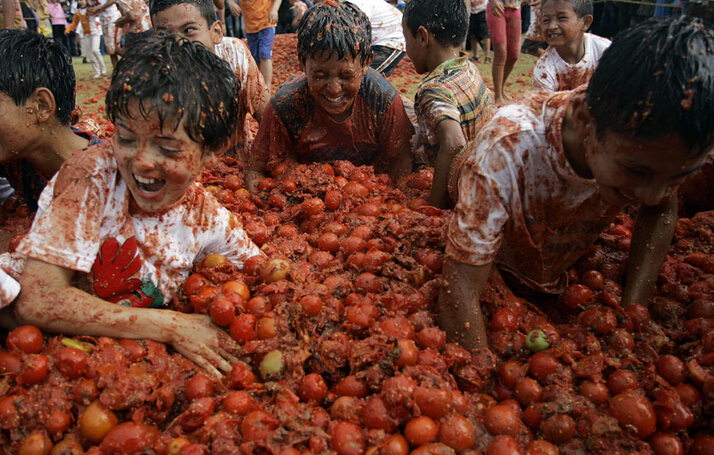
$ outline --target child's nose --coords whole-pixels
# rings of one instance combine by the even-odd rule
[[[138,170],[147,170],[152,169],[156,166],[156,162],[153,156],[153,154],[149,147],[145,146],[141,146],[138,150],[136,154],[133,159],[133,163],[134,167]]]

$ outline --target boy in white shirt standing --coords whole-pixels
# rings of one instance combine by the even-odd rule
[[[533,74],[532,85],[534,90],[558,91],[571,90],[589,81],[603,52],[611,45],[609,40],[586,32],[593,20],[593,7],[592,0],[544,0],[541,5],[541,32],[549,47],[536,63]]]

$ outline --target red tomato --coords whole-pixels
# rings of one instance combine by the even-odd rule
[[[339,237],[335,234],[330,232],[325,233],[321,234],[317,241],[318,249],[332,253],[336,253],[339,249],[340,245],[339,241]]]
[[[71,415],[59,409],[55,409],[49,414],[45,422],[45,427],[50,436],[54,439],[59,438],[71,425]]]
[[[458,453],[474,446],[476,439],[476,431],[471,421],[462,415],[454,412],[443,418],[439,427],[438,440],[452,448]]]
[[[630,350],[634,349],[635,343],[634,339],[630,332],[623,328],[613,328],[609,333],[607,337],[607,343],[610,348],[616,351],[621,351]]]
[[[687,379],[686,368],[681,359],[673,355],[664,355],[657,360],[656,364],[657,373],[671,385],[675,386]]]
[[[512,332],[517,330],[519,325],[518,323],[518,319],[514,313],[510,309],[506,308],[499,308],[494,314],[489,324],[489,328],[494,331],[505,331]]]
[[[257,296],[248,300],[245,304],[245,310],[249,313],[259,318],[264,316],[272,310],[273,306],[269,299],[263,296]]]
[[[257,325],[256,332],[258,339],[264,340],[276,337],[278,332],[276,324],[276,321],[274,317],[267,316],[259,319]]]
[[[297,188],[297,182],[293,179],[287,178],[289,179],[286,179],[282,180],[282,188],[285,193],[290,193],[294,192]]]
[[[366,247],[366,241],[359,237],[353,236],[349,236],[344,239],[340,244],[340,248],[344,255],[350,255],[359,252],[363,251]]]
[[[714,436],[706,435],[699,435],[693,439],[690,449],[690,455],[710,455],[714,454]]]
[[[344,421],[338,421],[332,428],[330,432],[331,438],[331,445],[338,455],[364,455],[366,450],[366,442],[360,426],[356,423]]]
[[[418,357],[419,350],[413,340],[398,340],[398,346],[400,350],[399,357],[394,361],[395,365],[403,367],[404,366],[412,365],[416,364]]]
[[[398,316],[390,318],[384,318],[380,320],[379,326],[383,333],[391,338],[404,339],[414,339],[415,333],[413,326],[409,320],[402,316]]]
[[[366,328],[371,326],[379,315],[379,311],[375,305],[368,303],[359,303],[351,306],[347,309],[346,317],[349,322],[360,328]]]
[[[119,343],[125,353],[129,362],[133,363],[145,357],[147,353],[147,349],[142,343],[135,340],[127,339],[123,339],[119,341]]]
[[[342,189],[345,194],[351,197],[365,197],[369,194],[369,190],[365,186],[360,183],[356,182],[350,182],[346,184]]]
[[[409,455],[409,445],[405,437],[399,434],[394,434],[388,438],[386,442],[377,447],[377,452],[381,455]]]
[[[501,383],[507,388],[513,390],[515,387],[518,380],[525,375],[524,374],[521,364],[517,361],[513,360],[508,360],[508,361],[501,363],[498,368],[499,376]]]
[[[328,388],[326,383],[321,375],[316,373],[310,373],[303,378],[298,388],[297,393],[301,400],[307,402],[314,402],[321,403],[327,394]]]
[[[80,404],[87,405],[96,399],[99,395],[99,391],[98,387],[96,383],[93,379],[80,379],[77,383],[74,389],[73,394],[73,398],[76,403]]]
[[[575,436],[576,430],[576,424],[572,417],[566,414],[556,414],[543,421],[541,425],[541,429],[546,440],[556,444],[561,444],[567,442]]]
[[[435,389],[423,387],[417,387],[414,392],[414,399],[422,414],[430,417],[435,420],[440,419],[452,411],[453,407],[453,397],[450,390],[442,389]]]
[[[619,394],[629,389],[635,389],[639,387],[639,381],[637,375],[633,371],[621,369],[613,372],[608,378],[607,383],[609,391],[614,395]]]
[[[493,435],[507,435],[514,436],[518,434],[520,421],[516,413],[512,407],[504,405],[496,405],[486,410],[484,417],[484,423],[488,431]]]
[[[430,348],[438,350],[442,349],[446,343],[446,333],[438,327],[426,327],[420,331],[417,335],[417,340],[423,348]]]
[[[20,384],[34,384],[42,381],[47,377],[48,371],[49,361],[48,357],[43,354],[29,354],[26,358],[19,374],[15,380]]]
[[[623,430],[631,433],[638,438],[643,439],[649,436],[656,430],[657,420],[655,409],[650,400],[643,396],[633,393],[626,392],[615,396],[610,402],[609,407],[610,414],[615,417]]]
[[[199,273],[194,273],[189,276],[183,285],[184,293],[189,296],[196,294],[204,287],[210,285],[210,281],[203,275]]]
[[[649,310],[644,306],[640,304],[629,304],[625,309],[626,315],[630,317],[633,323],[634,331],[641,331],[645,329],[649,326],[650,321],[650,317]]]
[[[543,390],[539,383],[531,378],[525,377],[519,379],[514,390],[514,396],[515,398],[521,406],[525,407],[531,404],[531,403],[541,401]]]
[[[243,420],[241,428],[244,442],[248,442],[252,441],[261,442],[266,440],[278,426],[279,422],[276,418],[264,411],[259,410],[249,413]]]
[[[600,382],[596,382],[589,380],[585,380],[580,386],[579,391],[580,395],[588,398],[596,404],[598,405],[606,403],[609,399],[609,390],[606,384]]]
[[[197,398],[208,397],[212,397],[214,393],[213,382],[209,377],[203,374],[198,374],[190,378],[186,383],[186,387],[185,392],[187,400],[191,401]]]
[[[490,443],[486,451],[486,455],[521,455],[521,451],[517,442],[511,435],[498,435]]]
[[[238,316],[230,323],[229,332],[232,338],[239,343],[243,344],[253,340],[257,337],[256,329],[257,319],[254,315],[247,313]]]
[[[225,177],[223,183],[226,188],[232,191],[235,191],[243,187],[243,182],[242,178],[234,174],[230,174]]]
[[[683,403],[691,408],[701,401],[701,394],[697,388],[688,383],[683,383],[676,386],[675,385],[675,389],[680,397],[680,398]]]
[[[560,364],[560,361],[551,355],[545,352],[539,352],[532,355],[530,359],[528,371],[530,375],[540,382],[544,381],[549,375],[555,372]]]
[[[406,425],[404,429],[404,434],[408,442],[413,446],[417,447],[432,442],[436,439],[439,432],[439,427],[434,420],[426,416],[422,416],[411,419]]]
[[[560,452],[556,446],[549,442],[544,440],[532,440],[526,447],[525,455],[559,455]]]
[[[672,433],[666,432],[657,432],[650,437],[649,442],[652,449],[656,455],[684,455],[684,448],[680,439]]]
[[[72,347],[66,347],[59,350],[54,354],[55,364],[56,368],[68,379],[76,379],[84,375],[87,367],[88,355],[86,352]]]
[[[2,350],[0,353],[0,375],[4,375],[7,374],[12,375],[19,372],[21,368],[22,363],[18,356],[9,352]]]
[[[593,294],[590,288],[582,284],[575,284],[567,286],[561,297],[562,302],[568,309],[573,310],[579,307],[582,307],[593,300]]]
[[[161,433],[157,427],[131,421],[127,421],[117,425],[107,432],[100,445],[100,449],[105,453],[130,455],[142,452],[153,447],[154,442],[158,439]]]
[[[308,295],[301,298],[300,303],[302,310],[306,316],[311,317],[317,316],[323,308],[323,300],[319,296],[315,295]]]
[[[195,294],[189,296],[189,300],[195,312],[201,314],[206,314],[210,303],[219,293],[219,288],[212,286],[204,286]]]
[[[591,270],[584,273],[581,278],[581,282],[592,290],[596,291],[602,288],[604,283],[604,279],[603,274],[595,270]]]
[[[247,365],[242,362],[236,362],[232,367],[228,382],[230,388],[234,389],[241,388],[246,388],[251,385],[255,382],[255,375]]]
[[[536,402],[529,405],[523,412],[522,419],[525,424],[532,428],[538,428],[542,421],[542,410],[544,406],[544,402]]]
[[[12,330],[8,335],[6,341],[7,350],[18,350],[28,354],[35,354],[41,351],[43,344],[43,339],[41,331],[38,328],[31,325],[24,325]]]
[[[249,393],[243,390],[238,390],[236,391],[231,391],[224,395],[223,402],[223,406],[227,413],[238,415],[245,415],[250,411],[253,406],[253,398]]]
[[[355,282],[355,290],[360,293],[364,294],[369,293],[378,293],[382,291],[383,285],[381,279],[373,274],[368,272],[364,272],[358,276]]]
[[[344,378],[335,386],[334,391],[337,395],[361,398],[365,397],[369,391],[367,385],[364,380],[361,379],[354,375],[349,375]]]
[[[360,421],[365,428],[377,430],[382,430],[388,433],[393,433],[398,428],[398,421],[389,415],[389,412],[383,399],[378,395],[373,395],[367,399],[360,411]]]

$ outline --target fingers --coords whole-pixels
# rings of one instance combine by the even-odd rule
[[[231,370],[232,369],[232,365],[238,362],[238,359],[230,353],[219,347],[218,351],[223,358],[227,361],[228,361],[231,366]]]

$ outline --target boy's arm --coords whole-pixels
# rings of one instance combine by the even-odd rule
[[[388,173],[396,183],[401,178],[411,173],[413,164],[412,159],[411,145],[403,148],[400,153],[390,160],[388,169]]]
[[[282,0],[272,0],[272,5],[269,14],[269,22],[274,26],[277,24],[278,20],[278,14],[279,8],[282,2]]]
[[[117,4],[119,0],[108,0],[107,2],[102,5],[95,7],[91,8],[87,8],[87,12],[91,15],[95,15],[100,13],[113,5]]]
[[[241,10],[237,0],[225,0],[231,13],[234,17],[237,17],[241,15]]]
[[[458,343],[465,348],[471,351],[488,347],[485,325],[480,305],[480,296],[486,284],[491,268],[491,263],[485,265],[477,266],[456,262],[447,256],[444,261],[442,277],[444,281],[438,300],[438,317],[441,328],[446,332],[448,341]]]
[[[446,208],[448,204],[449,198],[447,192],[447,185],[450,168],[454,157],[459,150],[467,144],[463,134],[460,123],[452,119],[446,119],[439,122],[436,132],[439,145],[439,149],[434,168],[434,175],[431,193],[428,202],[432,206],[440,208]]]
[[[115,25],[119,27],[129,24],[134,23],[137,19],[137,17],[133,10],[127,10],[121,17],[115,21]]]
[[[230,373],[232,364],[237,360],[234,355],[240,348],[224,330],[213,324],[208,316],[181,313],[168,310],[127,307],[107,302],[70,285],[74,271],[29,258],[21,280],[22,291],[15,302],[15,313],[20,323],[35,325],[43,330],[70,335],[104,336],[122,338],[145,338],[172,345],[178,352],[216,376],[221,376],[220,370]]]
[[[636,220],[628,261],[625,285],[622,302],[623,307],[631,303],[638,303],[646,306],[665,257],[670,246],[676,225],[677,217],[677,198],[676,192],[666,198],[656,206],[641,205]]]

